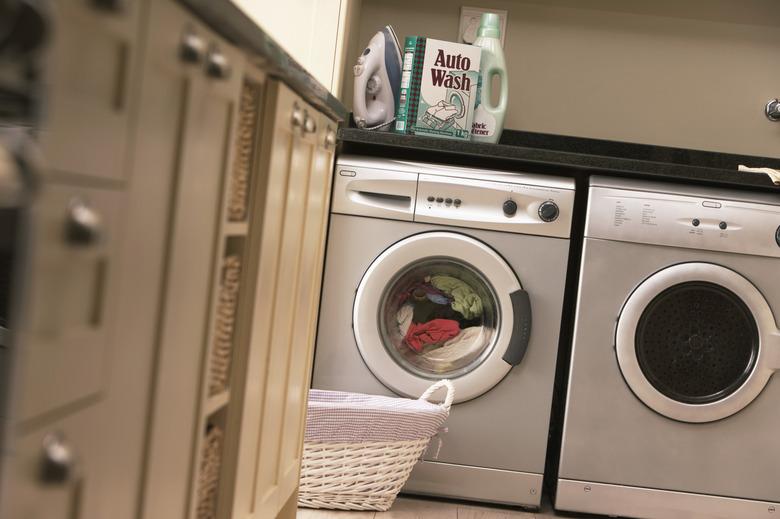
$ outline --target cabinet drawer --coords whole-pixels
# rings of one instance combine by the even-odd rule
[[[29,269],[28,297],[21,333],[20,364],[21,368],[20,419],[24,421],[71,402],[98,394],[104,382],[105,360],[110,331],[112,292],[111,274],[114,263],[122,199],[121,192],[44,184],[32,211],[31,250]]]
[[[134,74],[139,0],[69,0],[65,2],[53,2],[54,21],[44,69],[47,101],[41,140],[47,160],[55,171],[114,180],[123,179],[129,129],[131,84]],[[115,9],[98,5],[110,6],[114,3],[121,6]]]

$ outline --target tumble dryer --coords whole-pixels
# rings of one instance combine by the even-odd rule
[[[774,374],[780,367],[780,333],[776,319],[780,314],[780,198],[774,195],[600,178],[591,181],[556,503],[557,509],[643,518],[767,519],[780,515],[780,382]]]
[[[337,162],[313,378],[313,388],[416,397],[435,381],[446,377],[454,382],[456,399],[441,442],[435,439],[403,490],[407,492],[539,507],[566,274],[575,184],[569,179],[418,163],[344,156]]]

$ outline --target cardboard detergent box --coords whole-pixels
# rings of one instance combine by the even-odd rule
[[[399,106],[396,113],[396,133],[416,134],[466,140],[470,138],[479,78],[481,48],[470,45],[437,40],[411,35],[405,41]]]

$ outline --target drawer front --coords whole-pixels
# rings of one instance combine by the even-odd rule
[[[104,384],[106,355],[110,338],[113,294],[112,269],[116,261],[116,243],[119,232],[122,194],[114,191],[44,184],[32,212],[28,296],[20,337],[21,392],[20,419],[25,421],[75,401],[97,396]]]
[[[48,49],[44,72],[47,100],[43,121],[42,144],[47,160],[54,171],[120,181],[125,175],[130,117],[131,86],[135,73],[138,8],[138,0],[70,0],[66,2],[54,2],[52,35]],[[115,2],[123,7],[96,7],[102,5],[109,6]]]

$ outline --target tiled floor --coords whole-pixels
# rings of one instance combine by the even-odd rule
[[[539,519],[556,517],[549,503],[544,503],[541,511],[533,513],[514,508],[495,507],[427,499],[408,497],[399,497],[389,512],[348,512],[299,509],[297,517],[301,519]],[[570,519],[576,516],[566,514]]]

